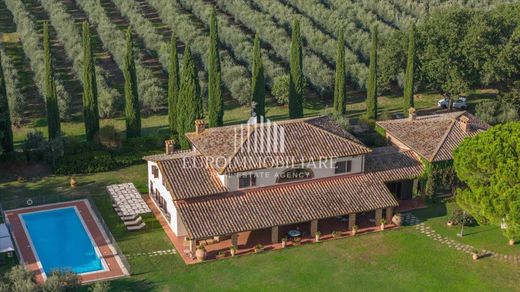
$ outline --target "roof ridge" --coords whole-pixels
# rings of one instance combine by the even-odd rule
[[[371,149],[362,143],[363,142],[353,140],[346,137],[344,137],[333,132],[327,130],[323,128],[316,125],[314,125],[310,123],[304,123],[319,130],[340,138],[356,144],[363,147],[368,149],[370,153],[373,150]],[[327,116],[320,116],[316,118],[325,117]]]
[[[219,171],[215,169],[219,174],[224,173],[225,173],[227,168],[228,168],[231,163],[231,161],[235,158],[242,148],[242,147],[250,138],[256,131],[258,127],[257,128],[254,124],[252,125],[246,124],[248,129],[252,126],[253,130],[251,131],[247,131],[249,134],[246,139],[244,139],[239,147],[236,147],[236,148],[233,154],[226,160],[226,164],[224,166],[221,171]],[[241,129],[242,131],[242,127],[240,127]]]
[[[452,130],[457,121],[455,117],[451,122],[447,130],[441,139],[440,143],[439,143],[431,156],[431,157],[428,162],[432,162],[446,141],[448,136]],[[456,115],[457,118],[461,116],[462,115]]]

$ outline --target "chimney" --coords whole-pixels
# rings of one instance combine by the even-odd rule
[[[416,112],[415,108],[411,107],[408,110],[409,117],[408,115],[409,120],[415,120],[416,118]]]
[[[471,129],[470,128],[469,118],[466,116],[461,116],[460,119],[460,126],[462,130],[466,133],[469,133]]]
[[[168,155],[170,155],[174,153],[175,149],[175,140],[171,139],[173,140],[165,140],[165,153]]]
[[[200,119],[196,120],[195,119],[195,124],[196,134],[200,134],[204,131],[205,127],[205,123],[204,120]]]

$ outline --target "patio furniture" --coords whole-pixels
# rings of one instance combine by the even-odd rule
[[[123,222],[127,225],[127,229],[130,230],[134,230],[134,227],[130,229],[128,227],[127,221],[134,222],[142,219],[137,219],[140,215],[150,213],[152,212],[144,200],[141,195],[132,183],[125,183],[123,184],[111,185],[107,186],[107,191],[112,199],[112,205],[114,209]],[[133,226],[140,223],[138,223],[130,225]]]
[[[289,230],[287,233],[288,237],[294,238],[296,237],[300,237],[302,236],[302,232],[298,230]]]
[[[5,223],[1,223],[3,224],[0,224],[0,254],[7,253],[8,255],[14,253],[15,249],[13,243],[11,239],[11,236]]]
[[[128,231],[137,231],[142,229],[147,225],[143,222],[139,225],[128,226],[126,227]]]
[[[139,224],[143,223],[142,219],[140,216],[135,219],[133,220],[127,220],[123,221],[125,225],[126,226],[130,226],[141,225]]]
[[[124,216],[122,212],[118,211],[117,210],[117,215],[119,216],[122,221],[134,220],[138,217],[140,216],[138,215],[136,215]]]

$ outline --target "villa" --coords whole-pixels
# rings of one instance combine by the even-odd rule
[[[235,246],[240,250],[250,251],[255,244],[276,245],[292,230],[298,230],[302,237],[313,237],[318,230],[323,234],[338,233],[349,234],[353,228],[368,231],[378,230],[381,223],[393,228],[392,217],[395,211],[413,199],[419,188],[418,178],[423,172],[422,158],[432,162],[451,158],[451,152],[464,138],[486,129],[485,125],[467,112],[461,112],[419,117],[412,111],[407,119],[378,122],[378,126],[385,130],[390,146],[370,149],[352,135],[327,117],[310,118],[268,123],[251,122],[247,124],[205,129],[204,121],[196,120],[196,132],[185,134],[192,146],[192,150],[180,151],[174,149],[174,141],[166,141],[166,153],[144,157],[148,164],[149,194],[175,238],[177,249],[181,245],[185,258],[193,257],[198,244],[206,244],[209,250],[215,252]]]

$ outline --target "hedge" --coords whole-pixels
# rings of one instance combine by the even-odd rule
[[[70,175],[75,174],[105,172],[141,163],[143,162],[142,157],[148,155],[162,152],[163,143],[166,137],[159,136],[149,137],[143,137],[123,140],[121,148],[113,150],[105,149],[99,145],[91,143],[79,142],[73,139],[68,139],[65,143],[65,155],[58,160],[53,173],[60,175]]]

